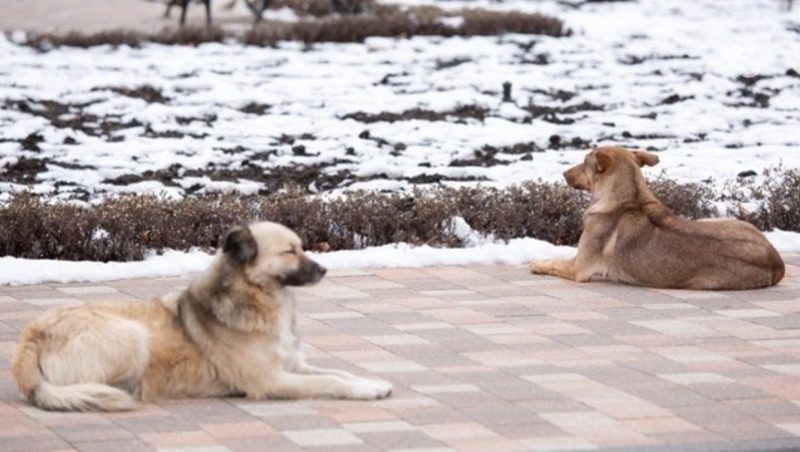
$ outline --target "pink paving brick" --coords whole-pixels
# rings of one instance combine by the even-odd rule
[[[330,450],[553,450],[663,446],[678,449],[698,445],[719,449],[743,441],[755,448],[789,444],[800,436],[800,331],[793,323],[800,324],[800,272],[791,273],[778,288],[748,294],[666,291],[601,284],[577,284],[531,275],[516,267],[483,266],[385,270],[333,273],[319,286],[297,291],[300,329],[305,330],[310,361],[343,368],[365,376],[376,375],[396,383],[393,398],[371,402],[324,400],[298,401],[253,401],[237,399],[159,402],[132,413],[102,414],[49,413],[30,407],[20,396],[9,371],[17,334],[26,321],[51,306],[89,302],[105,297],[111,302],[130,297],[145,299],[185,287],[187,278],[123,281],[92,284],[0,288],[0,365],[0,450],[23,450],[27,447],[96,450],[147,450],[158,447],[191,450],[297,450],[320,447]]]

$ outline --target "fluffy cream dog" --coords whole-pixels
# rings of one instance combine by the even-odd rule
[[[250,398],[317,398],[377,399],[389,396],[393,387],[388,382],[361,378],[343,371],[318,368],[307,364],[299,350],[299,340],[296,333],[294,301],[284,287],[317,283],[327,271],[304,255],[298,235],[278,224],[263,222],[233,229],[227,233],[210,267],[185,290],[162,299],[121,303],[93,304],[50,311],[27,326],[23,332],[13,367],[13,374],[22,392],[35,406],[55,410],[128,410],[137,407],[137,400],[150,401],[158,398],[217,397],[242,394]]]

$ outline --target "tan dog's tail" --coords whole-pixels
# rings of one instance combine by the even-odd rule
[[[47,382],[39,365],[39,349],[36,332],[29,330],[24,334],[15,359],[12,372],[20,389],[30,402],[39,407],[50,410],[85,411],[127,411],[135,408],[137,404],[130,394],[120,389],[100,383],[85,383],[60,386]]]

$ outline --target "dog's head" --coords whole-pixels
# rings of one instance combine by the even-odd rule
[[[565,181],[572,187],[591,192],[601,178],[606,177],[622,167],[637,168],[644,166],[655,166],[659,161],[658,156],[649,152],[637,150],[630,150],[617,146],[606,146],[596,148],[587,154],[583,162],[571,168],[564,172]]]
[[[272,286],[276,283],[282,286],[299,286],[317,283],[325,274],[327,270],[304,254],[300,238],[291,230],[279,224],[271,222],[262,222],[244,226],[233,227],[223,238],[221,245],[223,258],[228,260],[233,267],[241,270],[249,281],[263,287]]]

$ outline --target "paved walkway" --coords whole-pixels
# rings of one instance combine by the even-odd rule
[[[0,287],[0,447],[1,451],[59,449],[106,451],[151,450],[367,450],[394,449],[435,450],[527,450],[611,448],[757,448],[800,447],[800,256],[789,257],[788,277],[779,287],[768,290],[726,293],[652,290],[596,283],[580,285],[528,274],[523,268],[498,266],[459,268],[402,269],[333,274],[317,286],[298,291],[299,320],[311,362],[389,379],[397,386],[391,399],[372,402],[334,401],[251,401],[236,399],[164,401],[133,413],[111,414],[48,413],[31,407],[20,397],[8,369],[19,331],[23,324],[46,308],[95,300],[148,299],[184,286],[187,279],[129,280],[98,284]]]
[[[175,6],[171,12],[171,18],[163,18],[166,1],[123,0],[0,0],[0,30],[13,31],[19,30],[43,32],[47,31],[64,32],[74,31],[91,32],[120,29],[132,29],[147,32],[155,32],[165,28],[176,28],[181,9]],[[224,7],[229,4],[229,0],[212,0],[213,16],[215,25],[224,25],[233,23],[250,25],[253,17],[247,10],[242,1],[238,0],[233,11]],[[192,2],[187,14],[187,23],[201,26],[205,24],[205,10],[203,6]]]

